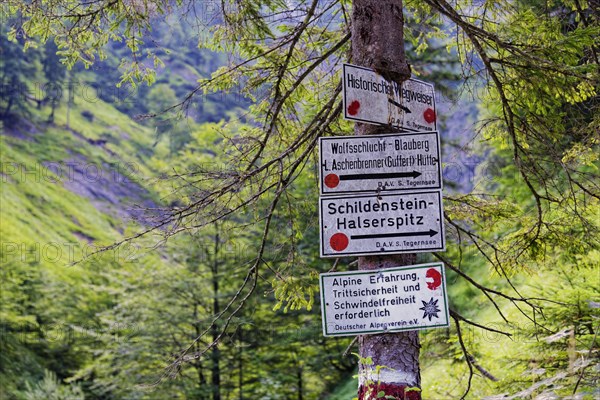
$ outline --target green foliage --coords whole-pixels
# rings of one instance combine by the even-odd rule
[[[36,53],[23,54],[23,49],[21,43],[9,41],[5,35],[0,35],[0,79],[0,86],[1,90],[0,101],[0,120],[9,126],[15,123],[17,114],[27,112],[27,78],[33,75],[35,71],[35,66],[34,61],[36,58]],[[4,31],[7,27],[6,23],[12,21],[9,19],[0,21],[0,31]]]
[[[71,385],[62,385],[57,379],[55,375],[51,372],[45,370],[43,379],[39,382],[32,386],[28,384],[27,389],[24,394],[24,400],[83,400],[85,397],[80,387]]]
[[[61,64],[57,53],[58,49],[56,45],[53,41],[47,41],[44,48],[43,70],[47,83],[46,98],[42,101],[50,101],[51,107],[51,112],[48,118],[48,122],[53,122],[55,111],[62,97],[62,84],[66,76],[66,68]]]
[[[356,398],[357,388],[357,383],[355,379],[346,379],[332,391],[334,392],[325,398],[328,400],[344,400]]]
[[[279,310],[283,304],[286,304],[284,311],[306,309],[309,311],[311,310],[314,302],[315,292],[315,285],[303,285],[296,282],[291,277],[284,280],[276,280],[273,282],[275,298],[279,301],[274,307],[274,311]]]
[[[44,42],[54,37],[60,49],[59,53],[69,67],[73,67],[75,63],[82,62],[86,68],[90,67],[98,57],[101,60],[107,58],[106,45],[109,41],[124,42],[136,60],[132,62],[122,62],[125,69],[121,82],[127,82],[134,85],[139,81],[144,81],[150,84],[155,80],[155,68],[161,65],[161,61],[156,52],[151,50],[142,48],[144,35],[151,30],[150,19],[152,15],[164,13],[170,7],[161,2],[143,3],[109,0],[92,4],[70,1],[59,3],[52,1],[42,1],[32,8],[19,1],[9,1],[5,6],[10,14],[20,14],[25,20],[22,26],[13,26],[8,36],[14,38],[22,32],[27,32],[25,39],[25,48],[37,47],[39,38]],[[147,60],[151,62],[154,68],[146,67]]]
[[[14,91],[1,98],[3,162],[29,165],[75,159],[102,165],[132,162],[137,166],[124,195],[99,205],[63,181],[27,182],[4,173],[2,191],[2,235],[30,250],[38,243],[78,240],[106,245],[145,226],[126,226],[119,214],[125,201],[171,206],[158,214],[160,246],[122,261],[105,252],[70,269],[8,249],[2,276],[7,295],[2,306],[2,358],[9,396],[33,390],[45,370],[54,370],[61,379],[80,383],[84,392],[101,398],[161,398],[169,396],[209,399],[217,390],[250,398],[316,398],[355,366],[339,356],[349,340],[322,340],[315,305],[317,274],[333,267],[317,258],[316,162],[314,149],[319,136],[351,133],[351,124],[340,120],[339,64],[350,54],[349,17],[351,2],[298,2],[292,11],[284,1],[224,2],[207,34],[182,44],[193,30],[174,13],[160,25],[153,22],[183,3],[112,1],[86,3],[70,1],[7,2],[8,11],[20,18],[12,26],[12,41],[0,36],[2,85]],[[597,381],[591,372],[597,365],[598,232],[599,76],[596,41],[600,30],[592,5],[578,2],[484,2],[475,8],[471,2],[407,2],[407,37],[414,72],[451,88],[458,66],[480,99],[482,152],[487,158],[472,194],[445,196],[449,251],[435,255],[447,263],[455,325],[450,330],[423,333],[424,397],[458,398],[467,386],[473,399],[500,393],[517,398],[552,394],[593,396]],[[61,79],[55,59],[36,51],[22,52],[52,38],[68,67],[80,61],[91,70],[71,72],[70,87],[77,78],[97,88],[120,82],[125,90],[136,88],[137,102],[110,105],[107,93],[92,105],[76,92],[69,104],[37,104],[13,88],[32,86],[29,76],[41,76],[40,62],[45,63],[46,79]],[[236,90],[253,101],[243,116],[238,107],[249,103],[219,93]],[[158,118],[135,122],[119,111],[157,114]],[[188,98],[173,113],[164,111],[192,90],[203,97]],[[149,235],[133,243],[147,250],[157,243]],[[173,178],[165,185],[146,181],[160,175]],[[110,195],[105,182],[86,189]],[[28,113],[30,129],[14,127]],[[65,326],[65,340],[48,341]],[[37,388],[58,388],[54,377]],[[196,48],[229,52],[229,58]],[[186,111],[193,119],[174,123]],[[156,83],[155,87],[138,86],[138,82]],[[52,124],[42,122],[50,112]],[[344,259],[334,267],[347,268]]]

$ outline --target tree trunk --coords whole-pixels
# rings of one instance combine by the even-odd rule
[[[201,363],[201,358],[198,358],[194,364],[197,373],[198,379],[198,400],[204,400],[210,398],[203,394],[206,386],[206,379],[204,375],[202,361]],[[195,337],[200,337],[202,331],[199,322],[199,314],[198,310],[199,304],[196,302],[194,305],[193,317],[194,323]],[[199,342],[196,342],[195,347],[195,351],[199,353],[201,350],[201,346]]]
[[[8,116],[10,112],[11,108],[13,104],[13,99],[9,94],[9,99],[6,107],[3,113],[3,119],[6,119]]]
[[[47,122],[50,123],[54,123],[55,111],[57,106],[57,102],[53,99],[51,102],[51,112],[48,118]]]
[[[239,337],[238,341],[239,343],[238,352],[239,350],[238,357],[238,378],[239,396],[239,400],[243,400],[243,328],[244,327],[240,326],[239,331]]]
[[[214,256],[212,270],[213,300],[213,315],[217,315],[220,311],[219,296],[219,269],[220,243],[219,228],[218,224],[215,224],[216,231],[214,241]],[[211,353],[212,363],[211,382],[213,395],[212,400],[221,400],[220,391],[220,353],[219,344],[215,343]],[[215,322],[212,327],[212,338],[213,342],[218,342],[219,329]]]
[[[354,0],[352,16],[352,64],[373,68],[387,79],[400,83],[410,77],[410,68],[407,62],[404,49],[402,0]],[[392,396],[398,399],[406,399],[417,400],[421,398],[419,390],[406,390],[410,388],[420,388],[419,354],[420,344],[417,330],[401,333],[359,336],[359,353],[362,358],[372,357],[373,365],[360,365],[358,399],[367,400]],[[403,254],[392,256],[359,257],[359,270],[369,270],[415,264],[416,254]],[[391,133],[389,128],[379,126],[357,123],[355,127],[355,135],[361,135],[383,133]],[[381,397],[377,395],[382,391],[386,394]]]
[[[303,400],[303,380],[302,367],[298,365],[297,368],[297,383],[298,395],[297,399],[299,400]]]

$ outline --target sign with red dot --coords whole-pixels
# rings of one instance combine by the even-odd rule
[[[350,103],[350,104],[347,111],[349,115],[353,116],[357,115],[360,109],[360,102],[356,100],[355,100]]]
[[[340,179],[338,175],[336,174],[331,173],[326,175],[324,179],[324,183],[326,187],[332,189],[336,188],[339,184],[340,183]]]
[[[343,88],[344,118],[351,121],[388,126],[409,132],[424,132],[437,130],[436,116],[435,93],[433,85],[416,79],[409,79],[400,85],[395,82],[387,80],[372,69],[348,64],[343,64]]]
[[[345,250],[348,246],[349,243],[349,239],[347,235],[343,233],[337,233],[333,234],[330,239],[330,247],[335,251],[339,252]]]
[[[325,273],[320,275],[321,306],[324,336],[341,336],[385,333],[447,327],[449,323],[449,313],[444,265],[440,262],[365,271],[346,271]]]
[[[390,192],[355,195],[324,196],[320,198],[319,214],[320,228],[320,256],[325,258],[330,257],[360,256],[441,251],[445,251],[445,232],[441,191],[419,192],[406,192],[390,191]],[[434,289],[438,282],[438,277],[432,271],[429,276]]]
[[[424,120],[428,123],[434,123],[436,118],[436,115],[434,110],[430,108],[428,108],[423,114]]]
[[[319,138],[320,194],[325,195],[331,194],[392,191],[437,190],[442,188],[439,133],[435,131],[422,133],[405,133],[357,136],[323,137]]]

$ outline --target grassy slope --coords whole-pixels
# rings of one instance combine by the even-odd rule
[[[0,240],[2,245],[0,328],[10,334],[1,336],[3,351],[0,355],[0,398],[15,398],[14,393],[25,390],[25,383],[38,381],[43,375],[43,369],[53,369],[52,357],[43,357],[40,348],[48,348],[52,352],[68,351],[84,354],[83,349],[73,349],[65,333],[88,336],[91,344],[100,332],[90,333],[90,327],[103,326],[101,314],[115,303],[117,294],[110,292],[110,282],[129,271],[139,274],[140,267],[168,270],[168,260],[150,249],[155,240],[150,237],[147,251],[143,240],[134,246],[112,250],[86,258],[101,246],[109,245],[142,228],[133,218],[144,220],[143,212],[135,207],[153,207],[161,203],[161,195],[169,191],[168,184],[156,184],[162,172],[171,173],[169,135],[165,134],[158,140],[153,121],[143,125],[117,109],[118,103],[108,103],[99,99],[89,82],[99,81],[101,72],[81,71],[71,77],[77,83],[71,108],[66,106],[67,84],[63,85],[63,97],[52,124],[47,122],[51,109],[48,103],[39,110],[31,102],[27,115],[11,127],[0,124]],[[176,71],[164,70],[159,79],[162,84],[182,93],[187,92],[201,74],[193,67],[180,60]],[[234,112],[235,104],[217,96],[202,99],[203,109],[194,111],[198,120],[214,120]],[[42,99],[38,82],[45,82],[38,62],[38,76],[31,78],[29,91]],[[122,90],[123,96],[113,101],[144,101],[129,90]],[[203,127],[188,120],[181,129],[197,131]],[[74,374],[81,365],[56,368]],[[110,93],[119,92],[113,87],[102,87]],[[179,53],[174,53],[167,63],[172,63]],[[86,346],[86,340],[79,340],[77,346]],[[210,113],[218,107],[219,113]]]
[[[151,174],[143,154],[137,149],[150,147],[152,137],[149,129],[135,123],[108,104],[98,101],[91,105],[76,97],[74,106],[70,113],[70,128],[66,128],[66,106],[58,108],[55,125],[47,125],[41,121],[47,111],[43,109],[33,115],[36,133],[26,133],[26,139],[15,137],[20,127],[7,129],[2,136],[2,155],[6,183],[2,189],[3,209],[2,233],[14,239],[27,241],[56,239],[75,240],[74,232],[82,232],[98,241],[113,241],[117,236],[116,226],[123,223],[97,209],[92,203],[93,199],[78,195],[65,187],[77,181],[90,185],[101,183],[104,179],[117,182],[120,174],[140,183]],[[111,139],[103,147],[89,143],[102,135]],[[85,110],[94,112],[94,120],[91,124],[80,115]]]
[[[357,380],[354,378],[341,383],[338,387],[336,387],[334,391],[331,395],[326,398],[328,400],[348,400],[357,397]]]
[[[0,379],[3,383],[0,398],[11,398],[16,388],[23,389],[24,380],[40,378],[40,366],[51,368],[47,360],[36,355],[35,349],[40,340],[38,335],[47,338],[56,333],[56,327],[62,324],[85,326],[95,322],[94,300],[106,305],[110,300],[103,294],[86,289],[90,283],[96,283],[100,272],[109,272],[126,264],[126,254],[108,254],[94,257],[74,266],[70,265],[101,246],[109,244],[121,238],[126,230],[135,227],[128,220],[130,203],[150,204],[158,201],[157,196],[143,187],[153,174],[147,164],[148,154],[154,139],[151,129],[136,123],[109,104],[96,100],[92,104],[76,93],[74,104],[70,111],[69,128],[66,127],[67,110],[64,104],[57,110],[55,124],[46,124],[49,106],[38,110],[32,107],[28,119],[13,127],[3,127],[0,137],[0,154],[2,165],[0,200],[0,237],[2,241],[2,305],[1,314],[5,329],[31,333],[22,334],[4,349],[3,361],[9,368],[0,373]],[[23,309],[23,304],[31,304],[32,297],[43,293],[45,297],[37,310]],[[70,315],[53,315],[52,304],[72,307]],[[94,114],[92,123],[82,115],[83,111]],[[59,351],[60,344],[58,340],[49,345],[54,351]],[[23,362],[23,368],[15,366]]]

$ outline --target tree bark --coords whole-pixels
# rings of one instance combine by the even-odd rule
[[[400,83],[410,78],[410,68],[407,62],[404,48],[402,0],[354,0],[352,16],[352,64],[373,68],[387,79]],[[420,346],[417,330],[401,333],[359,336],[359,353],[362,358],[372,357],[373,365],[360,364],[358,399],[369,400],[379,398],[378,394],[383,391],[386,396],[393,396],[398,399],[407,399],[416,400],[421,399],[420,390],[406,390],[420,387],[419,352]],[[391,256],[359,257],[359,270],[367,270],[395,267],[405,265],[413,265],[416,261],[416,254],[403,254]],[[390,133],[390,128],[372,125],[357,123],[355,127],[355,135]]]

